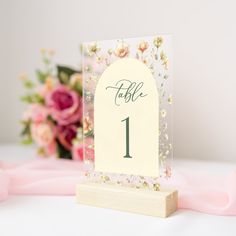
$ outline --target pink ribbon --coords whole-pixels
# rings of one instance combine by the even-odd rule
[[[0,201],[6,200],[9,195],[27,195],[75,195],[75,188],[76,184],[85,181],[84,173],[88,170],[82,163],[63,160],[47,159],[38,159],[32,161],[16,164],[9,164],[0,162]],[[173,178],[170,180],[162,180],[161,184],[166,187],[177,188],[179,195],[179,208],[184,208],[217,215],[236,215],[236,171],[225,177],[214,177],[210,175],[204,175],[200,173],[189,173],[186,171],[180,171],[176,170],[173,174]]]

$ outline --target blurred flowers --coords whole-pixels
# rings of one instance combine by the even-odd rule
[[[97,53],[100,49],[100,48],[96,42],[92,43],[91,45],[89,45],[87,49],[88,53],[90,56]]]
[[[36,123],[38,123],[46,120],[49,114],[49,112],[47,108],[41,104],[34,103],[36,104],[31,104],[28,108],[23,114],[23,115],[22,119],[25,121],[30,121],[30,120]]]
[[[161,37],[158,37],[154,38],[154,42],[153,40],[154,45],[158,48],[162,45],[163,41],[163,38]]]
[[[82,101],[82,76],[80,72],[69,67],[54,65],[52,60],[54,54],[53,50],[42,49],[41,52],[44,66],[44,70],[36,70],[37,79],[36,81],[30,80],[24,73],[20,78],[28,94],[22,97],[22,101],[28,104],[27,110],[23,113],[22,122],[23,128],[22,133],[23,139],[23,143],[28,144],[35,143],[38,147],[38,153],[42,156],[56,156],[60,158],[79,160],[83,160],[82,136],[80,139],[80,158],[73,157],[75,143],[82,131],[82,118],[83,114]],[[94,53],[96,50],[92,48],[91,49]]]
[[[148,46],[149,46],[148,42],[144,41],[143,41],[139,43],[138,48],[142,53],[146,50],[147,50]]]
[[[120,44],[119,42],[114,52],[114,54],[118,57],[122,58],[128,55],[129,53],[129,48],[128,44],[124,42],[120,42]]]
[[[84,153],[86,156],[86,160],[93,161],[94,159],[94,141],[92,137],[87,137],[84,141],[84,146],[82,140],[83,139],[78,139],[74,141],[73,148],[72,147],[73,156],[73,160],[80,160],[80,161],[84,159]]]
[[[52,123],[48,122],[42,122],[36,123],[32,122],[31,127],[31,131],[32,137],[37,144],[42,147],[45,147],[49,145],[54,141],[55,134],[55,128]]]
[[[52,117],[58,124],[63,125],[68,125],[80,121],[82,117],[82,99],[80,95],[76,92],[70,89],[66,86],[60,84],[47,94],[46,99],[46,106],[49,108],[50,114]]]
[[[162,51],[160,55],[160,56],[162,63],[162,64],[167,71],[168,67],[168,59],[165,53]]]
[[[57,127],[58,133],[58,138],[60,142],[67,150],[71,151],[72,147],[72,142],[76,137],[77,133],[77,129],[76,125],[70,124],[72,125],[63,126],[59,126]]]

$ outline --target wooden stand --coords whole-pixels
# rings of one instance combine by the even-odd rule
[[[97,183],[85,183],[83,184],[78,184],[76,194],[77,192],[77,199],[78,203],[83,204],[112,209],[129,212],[142,214],[159,217],[166,217],[177,210],[177,199],[178,199],[176,190],[165,190],[155,191],[147,189],[139,189],[128,187],[113,185]]]

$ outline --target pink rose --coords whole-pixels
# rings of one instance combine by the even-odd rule
[[[59,85],[54,89],[51,92],[50,91],[46,97],[46,105],[49,107],[52,118],[56,120],[57,121],[59,125],[63,125],[63,126],[80,121],[82,117],[82,98],[74,91],[63,85]]]
[[[58,129],[58,138],[60,142],[66,149],[70,151],[72,148],[72,141],[76,138],[77,132],[77,127],[74,125],[69,125],[65,126],[58,126],[57,131]]]
[[[32,104],[29,108],[23,115],[23,120],[31,120],[36,123],[42,122],[46,120],[49,113],[48,109],[44,106],[40,104]]]
[[[55,129],[52,124],[53,123],[47,122],[42,122],[40,123],[32,123],[31,126],[31,132],[33,140],[40,146],[43,147],[49,147],[52,143],[54,141],[55,133]]]
[[[47,108],[47,107],[44,106],[39,104],[33,104],[32,106],[31,104],[30,111],[30,118],[32,121],[37,123],[42,122],[46,120],[49,114],[49,112]]]

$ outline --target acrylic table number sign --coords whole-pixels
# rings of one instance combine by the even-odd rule
[[[171,37],[167,35],[157,36],[84,43],[83,48],[84,109],[84,161],[94,166],[93,170],[86,173],[88,181],[77,186],[77,199],[79,203],[155,216],[166,217],[177,209],[177,191],[164,189],[159,184],[160,178],[171,178],[172,147],[171,106],[172,102],[171,45]]]

